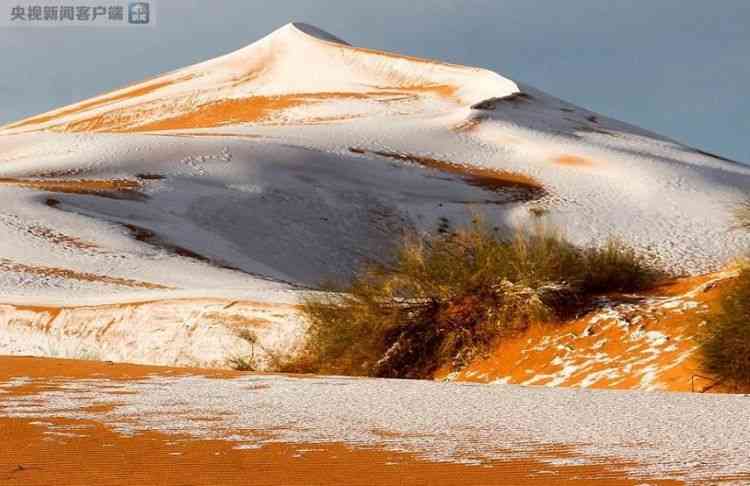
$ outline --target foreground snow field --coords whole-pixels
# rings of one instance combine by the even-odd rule
[[[567,103],[490,71],[353,47],[314,27],[291,23],[240,51],[1,128],[0,138],[0,303],[61,309],[98,306],[61,314],[88,315],[99,309],[104,323],[114,305],[164,302],[153,328],[177,334],[183,318],[205,299],[273,304],[298,302],[299,292],[330,277],[348,277],[361,262],[384,255],[405,229],[434,230],[441,221],[459,227],[477,210],[501,230],[526,225],[540,214],[575,243],[596,245],[612,237],[621,238],[671,271],[694,274],[721,268],[750,246],[750,236],[733,228],[733,211],[750,190],[750,168],[692,148]],[[17,334],[0,325],[0,352],[19,353]],[[114,318],[123,328],[138,326],[145,315],[130,309]],[[283,336],[298,336],[305,326],[291,318]],[[82,346],[56,343],[64,356],[77,356]],[[144,360],[150,352],[134,349],[122,354]],[[4,314],[6,322],[19,322],[12,307]],[[88,322],[65,320],[75,329],[86,328]],[[28,338],[45,348],[46,336]],[[140,339],[123,339],[126,346],[138,346]],[[214,365],[211,351],[201,365]],[[164,345],[169,357],[182,352]],[[164,339],[183,347],[186,340]]]
[[[750,437],[750,409],[747,396],[551,389],[502,385],[473,385],[420,381],[241,375],[233,377],[200,376],[194,372],[174,375],[174,370],[144,370],[139,378],[123,379],[116,365],[93,366],[90,376],[72,377],[73,370],[87,369],[85,364],[70,362],[43,377],[37,371],[8,373],[0,380],[0,419],[28,421],[50,428],[49,441],[73,442],[94,432],[90,424],[99,423],[124,436],[156,432],[174,437],[174,443],[208,439],[228,440],[236,449],[257,449],[272,444],[338,444],[414,454],[430,461],[490,465],[495,462],[531,458],[547,463],[549,469],[565,464],[623,464],[623,475],[633,478],[674,479],[693,484],[746,484],[750,479],[750,460],[746,452]],[[65,419],[64,425],[51,426],[52,419]],[[6,367],[18,364],[3,357]],[[33,370],[33,363],[26,359],[25,366]]]

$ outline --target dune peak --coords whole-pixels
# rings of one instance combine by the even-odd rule
[[[291,22],[282,27],[282,28],[296,31],[310,37],[313,37],[319,40],[336,43],[349,46],[350,44],[328,32],[313,25],[302,22]]]

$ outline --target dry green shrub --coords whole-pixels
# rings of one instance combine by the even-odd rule
[[[645,258],[619,240],[609,240],[602,248],[584,250],[585,267],[587,274],[585,278],[585,291],[589,294],[594,294],[610,292],[631,292],[646,288],[665,275],[655,267],[649,264]]]
[[[719,310],[710,315],[705,330],[701,338],[702,365],[705,370],[715,376],[722,382],[740,389],[750,389],[750,268],[744,267],[740,272],[739,276],[732,286],[723,293],[721,297]]]
[[[398,250],[391,264],[369,265],[362,269],[348,286],[310,295],[302,307],[310,325],[306,350],[300,359],[305,363],[306,371],[390,377],[427,377],[441,364],[460,366],[489,347],[496,339],[525,330],[531,323],[548,321],[582,309],[595,293],[636,290],[654,282],[658,274],[631,250],[615,241],[601,249],[581,250],[558,235],[539,227],[531,233],[520,232],[510,241],[502,240],[478,220],[470,228],[448,235],[440,233],[434,236],[408,238]]]
[[[252,331],[248,329],[242,329],[237,332],[237,337],[243,340],[251,346],[251,350],[249,355],[234,355],[229,357],[226,363],[228,367],[237,371],[257,371],[258,365],[255,354],[255,348],[258,344],[258,339],[256,334]]]
[[[721,296],[719,308],[709,316],[704,332],[699,336],[701,344],[701,363],[704,370],[717,378],[720,382],[739,390],[750,390],[750,272],[749,261],[744,261],[741,266],[738,278]],[[736,229],[750,230],[750,198],[737,206],[734,211]]]

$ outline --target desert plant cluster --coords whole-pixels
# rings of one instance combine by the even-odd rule
[[[738,277],[721,295],[718,309],[710,314],[703,332],[700,336],[701,342],[701,361],[703,369],[715,377],[718,382],[736,390],[750,390],[750,263],[746,261],[741,262]],[[735,216],[738,229],[746,230],[750,229],[750,200],[736,208]]]
[[[302,307],[310,325],[305,349],[288,370],[388,377],[428,378],[438,366],[460,367],[504,337],[521,332],[533,323],[549,323],[587,310],[597,297],[607,293],[637,291],[653,284],[664,275],[622,242],[611,241],[601,247],[579,248],[560,235],[539,225],[531,231],[519,231],[507,240],[477,218],[468,228],[453,232],[439,231],[431,235],[412,235],[406,238],[390,262],[366,265],[349,284],[309,295]]]
[[[724,291],[721,297],[719,309],[710,315],[702,337],[702,358],[703,368],[723,383],[734,389],[750,389],[750,268],[744,266],[740,271],[739,276],[728,289]]]

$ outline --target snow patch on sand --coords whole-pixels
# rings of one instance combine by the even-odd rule
[[[302,379],[278,376],[248,376],[236,379],[214,379],[195,377],[152,377],[134,382],[111,381],[104,379],[58,380],[51,389],[24,396],[0,395],[0,415],[38,420],[53,417],[101,421],[124,435],[150,431],[204,438],[229,440],[246,449],[276,442],[311,443],[343,442],[356,447],[381,447],[387,450],[411,452],[433,460],[481,464],[489,461],[528,457],[544,461],[538,451],[565,445],[576,463],[627,462],[631,476],[683,479],[690,484],[702,484],[750,472],[746,446],[750,441],[750,428],[735,425],[750,422],[750,409],[744,396],[575,390],[472,385],[402,380],[351,379],[323,377]],[[378,431],[388,431],[387,439]]]

